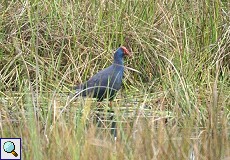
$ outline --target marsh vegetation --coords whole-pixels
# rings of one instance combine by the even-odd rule
[[[52,159],[170,159],[228,159],[230,155],[229,129],[230,91],[230,12],[229,2],[224,0],[188,1],[179,0],[175,1],[142,1],[136,0],[128,1],[66,1],[62,0],[52,1],[37,1],[33,0],[11,1],[0,1],[0,130],[1,137],[21,137],[23,145],[23,159],[33,159],[37,160]],[[126,68],[122,88],[113,103],[114,119],[117,124],[117,141],[111,136],[108,121],[104,126],[99,128],[93,121],[97,104],[94,99],[83,99],[79,98],[70,102],[68,96],[73,86],[83,82],[103,68],[108,66],[112,63],[114,50],[121,45],[126,46],[133,54],[133,59],[125,59],[125,65],[139,71],[139,73]],[[105,100],[100,106],[107,108],[109,103]]]

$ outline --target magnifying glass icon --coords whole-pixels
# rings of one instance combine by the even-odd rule
[[[13,154],[16,158],[18,155],[15,150],[15,146],[13,142],[9,141],[8,141],[3,144],[3,148],[5,152]]]

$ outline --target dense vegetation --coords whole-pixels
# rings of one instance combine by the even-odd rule
[[[23,1],[4,1],[0,3],[0,89],[1,137],[22,137],[23,143],[23,159],[104,159],[188,159],[194,156],[198,159],[222,159],[230,157],[229,131],[230,89],[230,9],[229,2],[224,0],[188,1],[179,0],[163,1],[159,0],[151,1],[128,0],[118,1],[67,1],[63,0],[51,1],[21,0]],[[71,87],[84,81],[99,71],[112,63],[113,53],[121,45],[126,46],[133,54],[133,59],[125,59],[125,65],[136,70],[126,69],[123,88],[114,104],[114,108],[117,122],[118,138],[115,142],[109,133],[97,128],[95,124],[91,122],[95,102],[88,100],[69,101],[67,97]],[[125,117],[123,112],[136,113],[133,117]],[[106,100],[103,105],[107,106]]]

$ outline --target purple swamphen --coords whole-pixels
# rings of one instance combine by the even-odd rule
[[[123,57],[126,55],[131,56],[131,54],[124,46],[120,46],[116,51],[114,55],[114,61],[112,65],[100,71],[84,83],[79,85],[80,86],[75,87],[76,91],[76,94],[78,94],[84,97],[86,96],[90,97],[97,98],[97,101],[101,102],[104,98],[108,98],[110,102],[113,100],[118,90],[121,88],[124,71]]]
[[[80,95],[84,97],[87,96],[95,98],[97,98],[97,101],[101,102],[104,98],[108,98],[110,102],[110,108],[112,105],[112,101],[114,98],[118,90],[121,88],[124,71],[123,58],[126,55],[131,56],[131,54],[124,46],[120,46],[116,51],[114,55],[114,61],[112,65],[100,71],[84,83],[79,85],[80,86],[75,87],[77,96]],[[111,132],[115,139],[116,140],[117,135],[116,126],[116,122],[112,121]],[[103,117],[100,116],[100,114],[97,114],[97,118],[96,120],[99,128],[101,126]],[[114,116],[113,113],[110,117],[110,120],[114,120]],[[114,113],[114,111],[110,110],[107,112]],[[103,110],[99,109],[97,110],[100,112]]]

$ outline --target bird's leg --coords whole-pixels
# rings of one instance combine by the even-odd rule
[[[100,102],[98,102],[97,107],[96,119],[97,127],[101,127],[103,118],[103,116],[101,112],[105,111],[104,110],[101,106],[102,106],[102,103]]]
[[[117,137],[116,122],[116,121],[114,117],[114,112],[112,108],[112,101],[110,101],[109,104],[110,109],[108,111],[110,114],[110,120],[112,121],[111,128],[111,133],[114,137],[115,141]]]
[[[110,109],[112,109],[112,101],[110,101],[109,104]]]
[[[115,111],[111,110],[109,111],[111,115],[110,116],[110,120],[112,121],[111,128],[111,133],[114,137],[115,141],[117,137],[116,123],[116,120],[114,118],[114,112]]]

